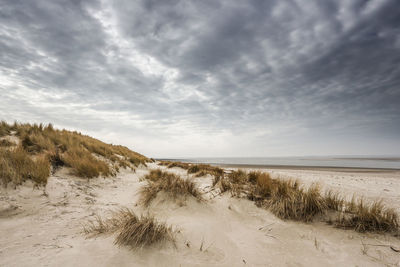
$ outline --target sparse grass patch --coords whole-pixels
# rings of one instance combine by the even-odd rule
[[[148,175],[146,176],[148,180],[148,184],[141,189],[140,194],[140,200],[139,202],[145,206],[148,206],[151,202],[156,197],[159,192],[165,192],[174,199],[176,199],[179,197],[183,197],[192,196],[200,201],[202,199],[200,191],[197,188],[194,182],[190,180],[184,179],[177,175],[166,172],[154,170]]]
[[[141,248],[163,241],[168,241],[175,242],[174,233],[171,226],[168,226],[164,223],[158,222],[153,216],[143,216],[139,217],[132,211],[128,209],[121,209],[120,211],[114,212],[110,218],[103,220],[101,217],[97,216],[95,220],[90,222],[84,226],[84,232],[87,234],[91,234],[116,233],[117,235],[114,243],[120,246],[127,246],[133,249]]]

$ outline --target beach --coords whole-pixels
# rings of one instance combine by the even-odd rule
[[[149,163],[147,167],[137,168],[135,173],[128,171],[123,171],[114,178],[94,178],[90,180],[72,177],[64,167],[49,178],[45,188],[34,188],[29,182],[16,189],[1,189],[0,234],[0,266],[206,266],[382,266],[398,266],[400,262],[400,254],[392,249],[400,247],[400,238],[388,234],[358,233],[352,230],[337,229],[317,219],[310,223],[281,220],[267,210],[258,207],[248,200],[234,197],[228,192],[221,194],[212,189],[212,178],[209,174],[204,177],[194,177],[181,168],[171,168],[161,167],[154,163]],[[296,178],[306,185],[318,182],[323,190],[333,189],[350,198],[354,194],[373,200],[380,198],[390,207],[400,210],[400,177],[400,172],[350,172],[326,170],[314,170],[278,169],[262,169],[269,172],[272,176],[284,179]],[[159,220],[174,226],[177,231],[175,244],[162,242],[144,249],[131,250],[130,248],[114,246],[112,235],[88,236],[83,233],[84,224],[97,216],[107,216],[108,212],[122,207],[128,207],[138,214],[151,214]],[[199,189],[204,193],[205,201],[199,202],[191,198],[185,203],[172,202],[167,196],[160,194],[147,209],[137,204],[139,190],[147,183],[141,179],[149,170],[158,168],[194,180]]]

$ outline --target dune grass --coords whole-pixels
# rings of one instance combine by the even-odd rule
[[[322,219],[338,227],[348,229],[353,229],[359,232],[398,232],[400,224],[398,214],[392,209],[387,208],[381,201],[366,203],[361,199],[357,200],[353,195],[352,201],[347,201],[337,193],[330,191],[322,194],[318,185],[314,184],[307,188],[301,185],[298,181],[279,179],[273,179],[268,173],[262,172],[251,172],[247,173],[242,170],[238,170],[231,173],[219,181],[221,191],[230,190],[235,196],[239,196],[243,195],[249,199],[255,201],[258,206],[266,208],[279,218],[308,222],[312,221],[317,215],[321,215]],[[328,212],[336,212],[337,216],[333,221],[327,217]]]
[[[9,135],[12,133],[21,139],[21,144],[15,148],[12,146],[9,153],[4,151],[0,154],[2,167],[2,180],[5,184],[10,181],[14,182],[18,184],[27,179],[31,179],[36,182],[45,183],[49,175],[48,166],[52,166],[53,171],[60,166],[69,166],[73,175],[88,178],[115,175],[121,168],[129,168],[133,169],[141,164],[146,165],[150,160],[142,155],[122,146],[107,144],[91,137],[83,135],[81,133],[55,129],[51,124],[46,125],[40,124],[19,124],[21,123],[8,124],[3,121],[0,124],[0,135]],[[13,158],[15,155],[24,160],[25,168],[19,167]],[[4,150],[5,145],[1,145],[0,148]],[[35,165],[38,167],[31,167]]]
[[[207,164],[198,164],[188,163],[173,161],[161,161],[157,164],[160,166],[165,166],[168,168],[178,167],[187,170],[188,175],[189,174],[195,174],[195,177],[200,177],[204,176],[208,174],[213,176],[217,179],[221,178],[224,174],[224,170],[221,168]]]
[[[10,134],[11,128],[9,124],[8,124],[4,121],[0,121],[0,137],[5,136]]]
[[[370,203],[365,203],[362,198],[357,201],[357,203],[351,212],[344,213],[340,213],[338,217],[334,223],[335,226],[346,229],[353,229],[359,232],[394,232],[399,230],[400,225],[399,217],[397,213],[392,209],[385,207],[381,201],[377,201]]]
[[[145,206],[149,206],[150,204],[156,197],[159,192],[164,192],[168,194],[171,198],[175,200],[182,197],[186,200],[186,197],[191,196],[198,200],[202,199],[200,191],[197,188],[194,182],[190,180],[181,178],[180,176],[170,173],[159,170],[152,170],[149,174],[144,177],[144,179],[147,179],[147,184],[140,191],[140,198],[139,202]]]
[[[119,246],[126,246],[133,249],[143,248],[162,241],[168,241],[175,242],[174,232],[172,227],[158,221],[153,216],[143,216],[139,217],[132,211],[128,209],[120,209],[119,211],[113,212],[111,218],[103,219],[98,215],[95,220],[89,221],[84,227],[84,232],[89,235],[106,234],[116,233],[116,237],[114,243]]]
[[[72,173],[77,176],[89,178],[98,177],[100,174],[104,176],[109,176],[113,174],[109,165],[105,162],[101,160],[96,159],[89,151],[77,148],[72,148],[65,152],[61,158],[60,158],[63,163],[67,166],[72,167]]]
[[[191,174],[195,174],[196,177],[201,177],[206,175],[209,174],[215,177],[219,177],[223,176],[224,172],[222,168],[217,167],[206,164],[191,164],[187,170],[188,173]]]
[[[158,164],[160,166],[166,166],[168,168],[172,168],[176,167],[181,168],[186,170],[191,166],[189,165],[191,164],[182,162],[174,161],[159,161]]]
[[[14,146],[17,144],[6,139],[2,139],[1,141],[0,139],[0,147],[9,147]]]
[[[4,187],[11,182],[16,185],[20,184],[28,179],[32,180],[38,184],[46,184],[48,175],[50,174],[50,163],[45,157],[41,156],[37,157],[33,159],[20,147],[16,149],[12,150],[0,149],[0,180]]]

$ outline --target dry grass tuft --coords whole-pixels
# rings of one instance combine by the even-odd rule
[[[278,217],[284,219],[298,220],[307,222],[312,221],[315,215],[323,213],[325,210],[325,203],[320,194],[319,187],[315,185],[306,190],[299,188],[298,183],[294,181],[281,181],[273,185],[270,198],[265,201],[264,204],[268,209]]]
[[[343,208],[345,203],[344,199],[340,196],[338,192],[334,192],[331,190],[330,190],[326,192],[324,197],[327,208],[336,211],[342,211]]]
[[[224,172],[221,168],[213,166],[206,164],[191,164],[187,171],[190,174],[197,174],[194,176],[199,177],[201,177],[206,175],[209,174],[215,177],[219,177],[220,178],[223,176]]]
[[[364,199],[359,199],[355,209],[354,213],[348,214],[340,214],[334,225],[338,227],[349,229],[353,229],[359,232],[395,232],[399,230],[399,224],[400,224],[398,215],[393,209],[389,209],[385,207],[381,201],[376,201],[368,205],[362,200]]]
[[[197,164],[189,163],[174,161],[161,161],[157,164],[160,166],[165,166],[168,168],[178,167],[187,170],[188,174],[196,174],[196,177],[199,177],[204,176],[208,174],[212,175],[215,177],[219,177],[223,176],[224,171],[221,168],[209,165],[210,164]]]
[[[120,211],[114,212],[110,218],[103,220],[101,217],[97,216],[95,220],[90,222],[84,226],[84,233],[94,235],[106,233],[117,233],[117,235],[114,243],[120,246],[127,246],[133,249],[141,248],[163,241],[169,241],[174,242],[174,232],[171,226],[168,226],[164,223],[158,222],[154,217],[148,216],[141,216],[140,218],[132,211],[128,209],[121,209]]]
[[[143,178],[147,178],[148,184],[141,189],[140,194],[140,200],[139,202],[145,206],[148,206],[151,202],[156,197],[159,192],[164,192],[171,196],[173,199],[177,199],[179,197],[183,197],[192,196],[199,200],[202,200],[201,193],[197,188],[194,182],[189,180],[183,179],[179,176],[166,172],[154,170],[149,174]]]

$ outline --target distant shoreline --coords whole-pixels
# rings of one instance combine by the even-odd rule
[[[185,159],[158,159],[156,160],[176,161],[180,161],[189,163],[200,164],[209,164],[214,166],[218,166],[224,168],[234,168],[257,169],[266,169],[299,170],[322,171],[345,172],[352,172],[356,173],[365,172],[370,172],[368,173],[374,172],[378,173],[383,172],[400,172],[400,168],[389,168],[367,167],[355,167],[333,166],[329,166],[295,165],[289,165],[291,164],[286,165],[282,164],[283,165],[275,164],[251,164],[229,163],[205,162],[196,162]]]
[[[258,169],[276,169],[297,170],[301,170],[324,171],[347,172],[358,172],[356,173],[363,172],[400,172],[400,169],[390,168],[371,168],[349,167],[343,167],[321,166],[309,166],[287,165],[268,165],[246,164],[228,164],[212,163],[208,163],[211,165],[218,166],[224,168],[235,168]]]

